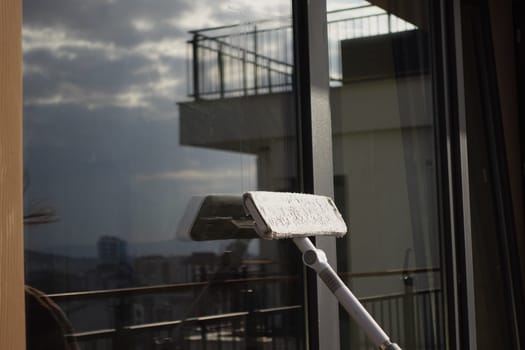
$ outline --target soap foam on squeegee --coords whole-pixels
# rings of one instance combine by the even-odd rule
[[[255,221],[255,229],[262,238],[269,239],[282,239],[313,236],[330,236],[343,237],[347,232],[347,227],[332,199],[328,197],[308,194],[275,192],[254,191],[245,193],[243,197],[244,205]]]

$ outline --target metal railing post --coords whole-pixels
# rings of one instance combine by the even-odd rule
[[[192,43],[193,59],[193,67],[192,65],[193,73],[193,95],[196,100],[200,99],[199,82],[199,47],[198,49],[199,34],[195,33],[191,42]]]
[[[258,53],[257,30],[257,26],[254,26],[253,36],[254,54],[254,90],[255,94],[258,94]]]
[[[206,350],[207,348],[207,327],[205,322],[199,322],[201,327],[201,349]]]
[[[403,300],[404,340],[403,349],[408,350],[416,350],[416,335],[415,318],[414,295],[415,297],[414,288],[414,280],[408,271],[408,265],[411,249],[407,249],[405,253],[404,269],[403,274],[404,291]]]
[[[268,60],[267,77],[268,83],[269,93],[272,93],[272,80],[271,73],[271,62],[272,61]]]
[[[129,333],[124,327],[125,322],[129,315],[129,304],[125,301],[119,298],[116,303],[113,307],[114,308],[113,312],[114,320],[115,331],[112,343],[112,348],[116,350],[119,349],[123,349],[128,347],[129,337]]]
[[[403,308],[404,330],[405,345],[402,347],[407,350],[415,350],[416,346],[415,332],[416,330],[415,326],[414,303],[414,294],[413,277],[407,275],[403,277],[403,281],[405,286],[405,293],[403,297]]]
[[[242,67],[243,85],[243,90],[244,96],[246,96],[248,95],[247,88],[247,80],[246,61],[246,52],[244,49],[242,52]]]
[[[223,51],[223,46],[221,43],[218,48],[217,57],[218,64],[219,84],[220,97],[224,99],[224,91],[225,93],[224,84],[224,69],[223,58],[223,54],[222,49]]]
[[[222,324],[221,320],[217,321],[219,322],[217,328],[217,350],[222,350],[222,334],[221,336],[222,328]]]

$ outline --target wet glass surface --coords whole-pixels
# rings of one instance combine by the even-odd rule
[[[259,3],[244,1],[63,1],[24,1],[24,73],[25,261],[27,293],[28,348],[135,349],[265,348],[273,345],[292,350],[305,348],[301,257],[290,243],[239,239],[227,232],[222,240],[194,241],[180,234],[180,222],[192,197],[210,194],[239,194],[252,189],[297,191],[297,153],[291,79],[293,63],[290,1],[278,0]]]

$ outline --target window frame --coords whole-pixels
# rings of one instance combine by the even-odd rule
[[[292,0],[294,44],[294,84],[298,142],[300,191],[333,197],[334,193],[332,153],[332,135],[329,93],[328,49],[326,7],[326,0],[309,1],[305,0]],[[306,298],[307,342],[311,350],[324,349],[340,349],[339,324],[339,306],[332,294],[324,284],[320,283],[314,271],[306,269]],[[315,239],[316,246],[324,251],[331,265],[336,269],[337,263],[335,237],[320,237]]]
[[[22,0],[3,0],[0,5],[0,65],[0,279],[0,349],[25,349],[24,273],[22,189],[23,170],[22,165],[22,50],[21,46],[22,10]]]

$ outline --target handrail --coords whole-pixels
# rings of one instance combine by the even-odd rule
[[[290,281],[297,280],[298,276],[271,276],[267,277],[263,277],[236,279],[214,280],[210,281],[183,283],[138,287],[111,289],[61,293],[47,294],[46,296],[52,299],[56,302],[61,301],[68,301],[80,299],[84,300],[88,299],[105,297],[126,296],[134,295],[157,294],[182,290],[190,289],[198,287],[203,287],[210,284],[214,286],[253,283],[275,282],[282,281]]]
[[[262,90],[271,88],[277,90],[275,89],[283,88],[282,90],[277,92],[286,92],[288,91],[283,89],[286,88],[290,86],[290,84],[288,83],[284,83],[280,84],[273,84],[270,86],[267,84],[263,84],[257,87],[236,88],[228,89],[224,89],[223,93],[239,93],[247,91]],[[200,96],[215,96],[220,94],[220,92],[216,91],[206,91],[204,92],[200,92]],[[194,96],[193,94],[189,94],[190,97]],[[236,96],[232,96],[233,99]]]
[[[341,277],[352,278],[377,277],[392,275],[402,275],[408,273],[420,273],[435,272],[439,272],[441,268],[435,267],[428,267],[424,268],[399,269],[393,269],[381,271],[361,272],[340,272],[339,274]]]
[[[365,15],[355,17],[339,19],[335,20],[327,21],[327,24],[329,24],[345,22],[352,20],[358,20],[365,19],[382,16],[388,16],[391,14],[387,13],[377,13],[373,14]]]
[[[423,295],[432,293],[436,293],[441,291],[441,289],[435,288],[431,289],[427,289],[418,291],[416,291],[409,293],[403,292],[405,293],[392,293],[358,298],[362,303],[387,300],[392,299],[404,297],[408,295]]]
[[[167,328],[179,325],[183,323],[200,322],[205,322],[215,320],[224,320],[248,316],[251,314],[263,314],[297,310],[302,309],[303,305],[289,305],[289,306],[269,308],[251,311],[234,312],[230,313],[210,315],[196,317],[192,317],[182,320],[178,320],[158,322],[135,325],[124,326],[118,330],[121,331],[149,331],[161,328]],[[65,337],[72,337],[78,340],[85,340],[89,338],[99,338],[116,335],[118,329],[110,328],[106,329],[68,334]]]
[[[198,34],[202,32],[221,30],[243,26],[255,25],[258,24],[271,22],[276,21],[281,18],[289,19],[289,16],[283,16],[272,19],[268,19],[252,21],[220,26],[204,28],[193,30],[188,31],[188,33],[193,34]],[[348,11],[357,10],[367,8],[371,8],[378,7],[371,4],[363,4],[365,5],[356,6],[343,9],[334,10],[330,11],[327,11],[327,15],[337,13]],[[274,28],[277,29],[282,29],[280,28]]]
[[[97,290],[46,294],[46,296],[56,301],[69,301],[79,299],[83,300],[87,299],[108,297],[123,296],[152,294],[156,294],[203,287],[209,284],[218,285],[230,285],[248,283],[255,283],[289,281],[298,280],[297,276],[287,275],[289,276],[275,276],[235,279],[229,279],[214,281],[193,282],[185,283],[159,285],[138,287]],[[354,278],[377,277],[393,275],[402,275],[405,273],[415,273],[438,272],[441,270],[436,267],[426,267],[428,268],[394,269],[381,271],[361,272],[340,272],[339,275],[344,278]]]

